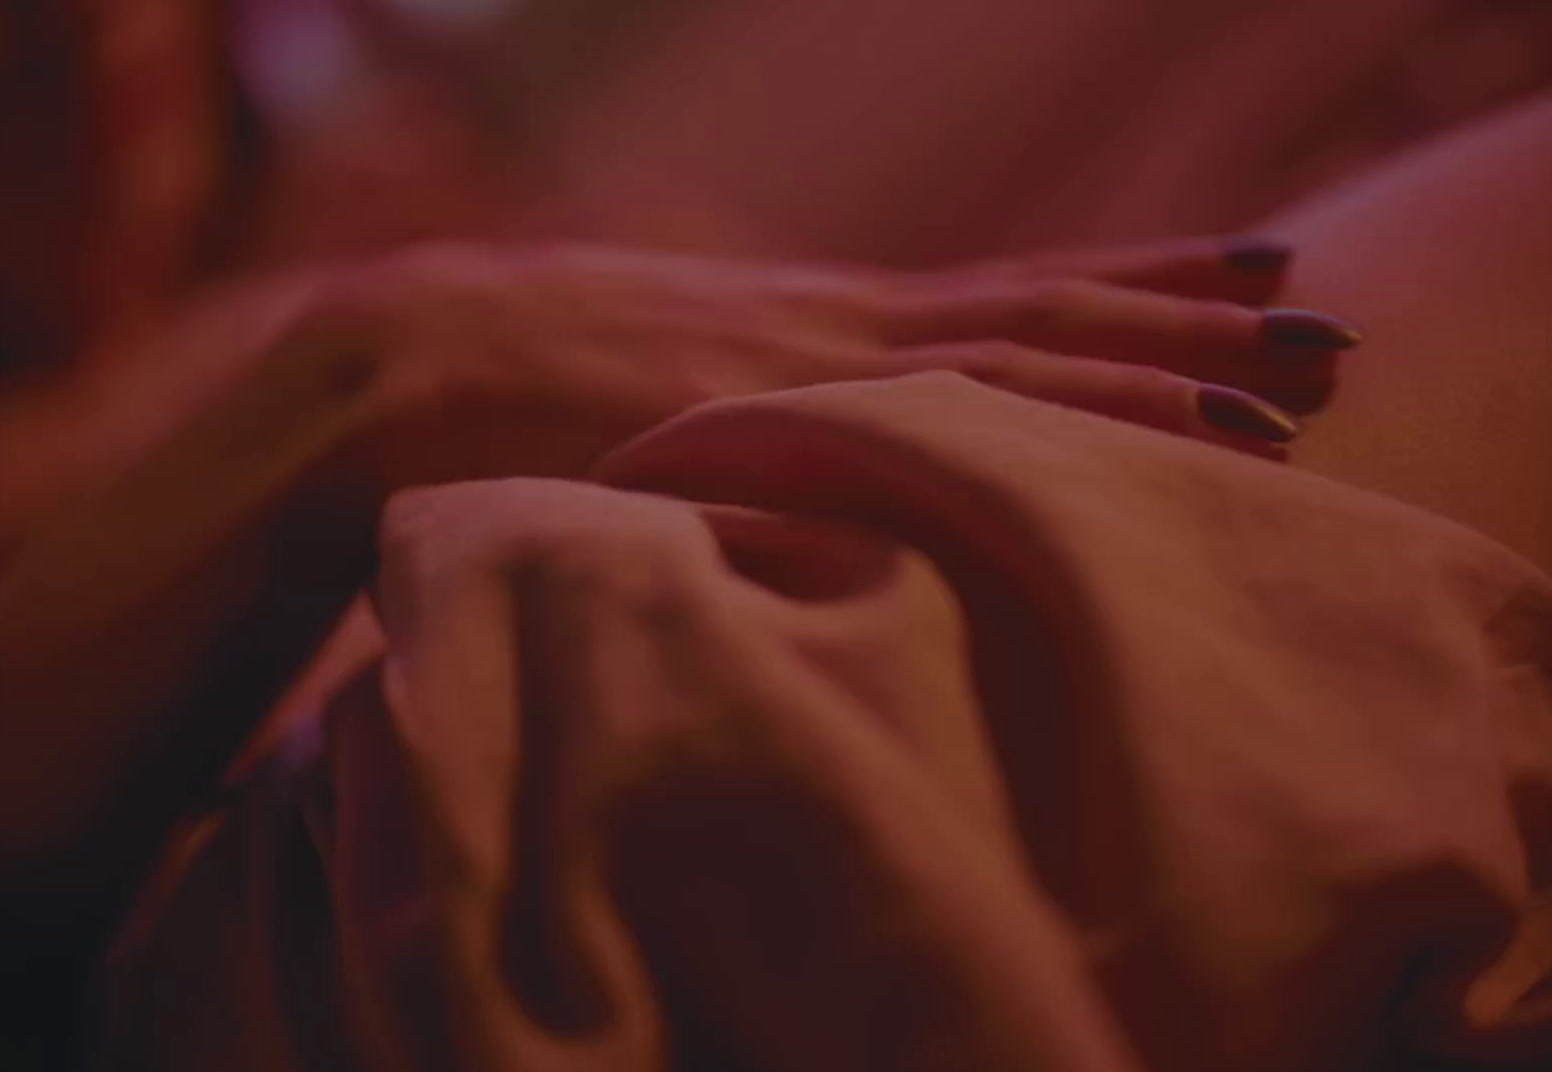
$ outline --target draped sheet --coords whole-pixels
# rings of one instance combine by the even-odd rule
[[[437,1070],[864,1069],[1260,1070],[1547,1067],[1552,1042],[1552,584],[1510,552],[1447,521],[1283,467],[933,373],[880,383],[832,385],[709,405],[649,433],[606,460],[595,484],[519,479],[416,490],[389,505],[374,603],[385,654],[275,751],[234,807],[184,845],[113,957],[105,1049],[106,1067]]]

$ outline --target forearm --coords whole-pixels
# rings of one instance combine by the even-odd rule
[[[211,783],[289,675],[369,572],[375,503],[368,487],[339,481],[336,463],[381,415],[381,381],[371,355],[305,341],[262,348],[211,395],[180,395],[158,444],[116,476],[29,530],[0,572],[0,862],[6,894],[67,917],[112,906],[74,903],[64,889],[111,893],[124,887],[182,809]]]

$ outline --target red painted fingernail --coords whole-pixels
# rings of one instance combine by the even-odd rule
[[[1340,319],[1307,310],[1279,308],[1266,310],[1262,317],[1262,336],[1268,342],[1282,346],[1329,350],[1345,350],[1356,346],[1363,341],[1362,333],[1355,327]]]
[[[1279,408],[1249,393],[1218,385],[1203,385],[1197,391],[1197,408],[1203,419],[1219,429],[1253,436],[1274,443],[1287,443],[1296,437],[1301,430],[1299,423],[1290,415]]]
[[[1293,255],[1292,247],[1287,244],[1273,240],[1250,237],[1231,239],[1225,246],[1222,256],[1225,263],[1232,268],[1246,272],[1269,273],[1282,270],[1289,262]]]

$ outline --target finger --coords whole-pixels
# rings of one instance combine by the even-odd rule
[[[1198,380],[1225,384],[1255,393],[1295,412],[1314,412],[1328,399],[1334,384],[1337,355],[1361,340],[1354,328],[1334,318],[1302,310],[1257,310],[1226,302],[1183,299],[1096,282],[1066,279],[1036,284],[982,284],[956,291],[944,290],[892,308],[882,331],[889,342],[908,346],[1000,339],[1055,353],[1157,367]]]
[[[1223,446],[1273,460],[1286,460],[1286,446],[1301,429],[1291,415],[1258,397],[1222,384],[1206,384],[1162,369],[1055,355],[1008,343],[970,343],[915,348],[901,355],[913,371],[936,369],[955,371],[986,385],[1034,399]]]
[[[968,265],[937,274],[946,280],[1025,282],[1063,278],[1088,279],[1183,297],[1228,301],[1249,305],[1264,305],[1275,297],[1284,281],[1293,256],[1292,246],[1276,240],[1237,236],[1181,239],[1141,245],[1042,252]]]

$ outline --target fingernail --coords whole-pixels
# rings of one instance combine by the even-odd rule
[[[1247,237],[1232,239],[1227,242],[1222,256],[1225,263],[1234,269],[1250,272],[1273,272],[1283,269],[1292,258],[1293,250],[1288,244],[1268,239]]]
[[[1253,436],[1275,443],[1287,443],[1296,437],[1302,429],[1294,418],[1279,408],[1249,393],[1218,385],[1203,385],[1198,389],[1197,404],[1200,414],[1209,424],[1224,430]]]
[[[1306,310],[1281,308],[1265,310],[1262,319],[1262,335],[1266,341],[1284,346],[1337,350],[1350,349],[1362,342],[1363,336],[1355,327],[1337,318]]]

